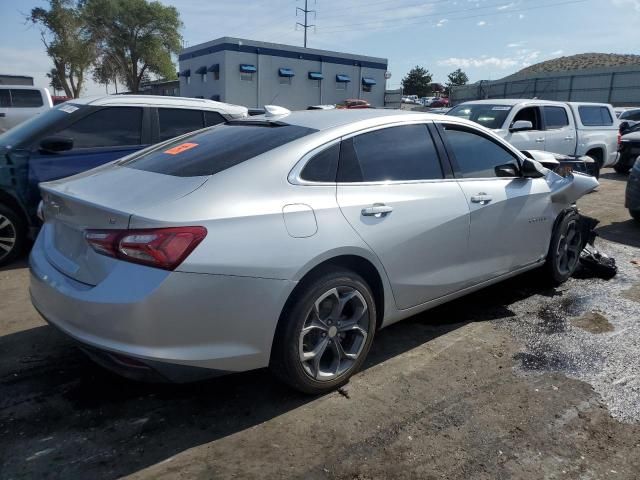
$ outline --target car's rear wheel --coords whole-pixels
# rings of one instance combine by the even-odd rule
[[[26,243],[26,228],[20,216],[4,205],[0,204],[0,266],[6,265],[12,261],[24,250]]]
[[[359,275],[349,271],[327,271],[306,282],[283,313],[274,342],[270,367],[275,375],[290,386],[305,393],[318,394],[330,391],[344,384],[360,368],[368,353],[374,336],[376,324],[376,307],[370,287]]]
[[[579,222],[579,215],[574,211],[566,214],[558,224],[553,233],[545,267],[551,281],[555,286],[565,282],[575,271],[579,263],[581,253],[583,246],[582,235]]]

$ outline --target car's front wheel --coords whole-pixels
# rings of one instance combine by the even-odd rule
[[[580,228],[579,216],[577,212],[571,211],[564,216],[555,228],[552,237],[545,267],[548,273],[550,279],[554,285],[558,285],[568,280],[575,271],[579,263],[581,251],[583,247],[582,234]]]
[[[270,368],[277,377],[294,388],[306,393],[317,394],[328,392],[344,384],[360,368],[368,353],[374,336],[376,324],[376,308],[371,289],[357,273],[346,271],[327,271],[306,282],[283,313],[274,341]]]

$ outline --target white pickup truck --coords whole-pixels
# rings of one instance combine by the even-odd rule
[[[47,88],[31,86],[0,85],[0,134],[34,116],[53,108],[53,104],[51,96]]]
[[[541,150],[571,156],[589,156],[597,163],[597,177],[601,167],[614,165],[618,156],[617,147],[619,123],[611,105],[607,104],[575,102],[560,102],[531,99],[491,99],[466,102],[451,109],[447,114],[472,120],[492,130],[520,150]]]

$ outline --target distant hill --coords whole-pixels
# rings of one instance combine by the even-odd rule
[[[542,73],[567,71],[615,67],[631,65],[636,65],[640,66],[640,55],[626,54],[585,53],[584,53],[570,56],[566,56],[538,63],[527,67],[510,76],[517,77],[530,76]]]

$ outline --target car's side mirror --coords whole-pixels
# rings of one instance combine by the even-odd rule
[[[511,163],[507,164],[501,165],[495,167],[495,173],[497,177],[518,177],[519,173],[516,166]]]
[[[539,164],[533,160],[527,158],[522,161],[522,176],[528,178],[537,178],[544,177],[543,171],[540,171],[538,167]]]
[[[68,137],[60,136],[49,136],[42,139],[39,146],[40,150],[47,152],[54,152],[54,153],[71,150],[73,147],[73,139]]]
[[[512,132],[517,132],[522,131],[533,130],[533,124],[531,121],[525,120],[517,120],[510,126],[509,131]]]

